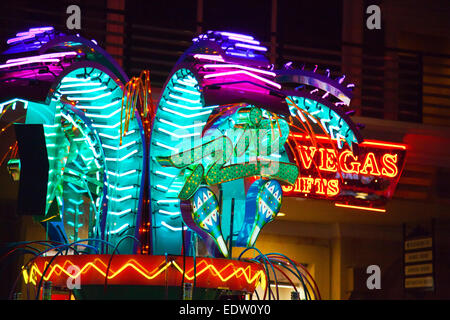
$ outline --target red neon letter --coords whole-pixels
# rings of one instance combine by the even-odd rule
[[[327,180],[325,179],[316,178],[314,182],[314,184],[317,188],[316,191],[317,189],[316,193],[321,195],[325,195],[325,190],[324,192],[325,187],[327,184]]]
[[[314,179],[312,178],[301,178],[303,182],[303,188],[302,192],[305,193],[309,193],[311,192],[311,188],[314,181]]]
[[[368,174],[373,175],[380,176],[380,171],[379,171],[376,159],[374,153],[370,152],[369,152],[366,157],[363,168],[360,172],[362,174]],[[369,171],[367,170],[370,169]]]
[[[301,180],[299,177],[296,181],[294,188],[294,192],[301,192]]]
[[[321,154],[321,164],[319,168],[319,169],[325,171],[337,172],[337,158],[335,153],[333,149],[328,149],[320,148],[319,150]]]
[[[313,147],[301,146],[297,149],[299,149],[302,162],[305,169],[309,169],[310,168],[316,151],[316,147]],[[309,154],[308,155],[308,150],[310,150]]]
[[[339,182],[337,179],[333,179],[328,181],[327,192],[327,196],[329,196],[329,197],[337,195],[340,192],[339,187]]]
[[[353,154],[350,150],[346,150],[340,154],[339,159],[339,164],[342,171],[342,172],[347,173],[354,173],[358,174],[359,172],[360,163],[357,162],[358,158],[355,156]],[[355,161],[350,163],[351,169],[347,164],[347,158],[348,158],[350,157]]]
[[[390,177],[395,177],[398,173],[398,169],[396,164],[397,162],[397,154],[393,155],[389,154],[385,154],[382,158],[382,162],[383,166],[382,171],[381,170],[383,176]]]

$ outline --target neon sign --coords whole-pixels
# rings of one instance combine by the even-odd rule
[[[278,270],[282,264],[277,257],[275,265],[254,246],[264,226],[276,219],[282,204],[283,192],[332,199],[360,198],[373,193],[386,198],[386,184],[372,185],[372,177],[387,181],[387,188],[400,174],[405,153],[353,152],[363,140],[358,125],[351,121],[349,108],[354,84],[344,83],[345,75],[333,79],[329,71],[325,74],[292,67],[290,62],[277,71],[264,54],[268,50],[251,36],[227,32],[209,31],[194,38],[192,46],[181,57],[162,88],[159,103],[153,104],[149,71],[143,71],[139,77],[128,78],[115,61],[92,41],[59,33],[50,26],[18,33],[8,43],[6,63],[0,65],[0,80],[19,93],[21,97],[0,97],[0,117],[19,102],[26,111],[22,124],[41,127],[46,149],[36,144],[34,152],[45,152],[48,161],[47,188],[40,197],[48,205],[41,210],[48,240],[62,245],[50,246],[58,252],[53,257],[39,257],[51,249],[41,252],[22,269],[24,282],[37,285],[37,298],[43,281],[50,281],[59,286],[72,274],[65,268],[77,265],[81,267],[74,277],[83,276],[83,285],[129,285],[178,287],[181,282],[192,282],[199,288],[227,288],[234,291],[252,292],[259,283],[264,289],[270,273],[266,262]],[[22,158],[7,161],[14,177],[30,162],[20,149],[21,141],[10,147],[9,155],[19,154]],[[234,246],[258,251],[260,255],[246,262],[231,259]],[[82,243],[97,254],[72,255],[65,249]],[[25,88],[27,81],[39,82],[39,96]],[[296,270],[296,278],[303,279],[296,263],[283,256]],[[325,141],[318,145],[316,132],[323,132]],[[24,182],[27,170],[22,170],[20,177]],[[199,243],[203,256],[197,259]],[[305,139],[295,136],[305,133]]]
[[[314,146],[308,136],[298,134],[290,136],[290,140],[295,147],[295,157],[300,173],[295,185],[291,186],[283,185],[283,191],[286,196],[309,197],[309,198],[328,199],[345,204],[357,204],[362,205],[370,203],[376,207],[383,206],[387,199],[392,197],[404,166],[406,153],[406,146],[402,144],[388,143],[380,141],[365,141],[359,144],[358,152],[353,152],[348,149],[339,149],[335,147],[336,141],[324,136],[316,136],[317,142]]]
[[[158,285],[163,287],[169,280],[169,285],[176,286],[181,282],[183,277],[186,282],[194,282],[194,277],[198,287],[207,288],[227,287],[236,290],[246,290],[252,293],[259,284],[264,289],[267,281],[262,267],[248,262],[223,259],[199,258],[195,261],[192,257],[186,257],[184,271],[182,257],[171,257],[169,261],[163,256],[133,255],[116,255],[109,265],[110,255],[75,255],[69,257],[59,256],[54,259],[53,263],[49,264],[52,257],[40,257],[27,269],[22,270],[25,283],[38,284],[43,275],[45,281],[51,281],[56,286],[64,287],[68,278],[74,279],[79,277],[83,286],[96,285],[104,285],[106,276],[110,285],[121,285],[125,283],[140,286]],[[74,265],[79,266],[79,271],[72,274],[67,271],[69,267]],[[196,270],[194,276],[194,267]]]

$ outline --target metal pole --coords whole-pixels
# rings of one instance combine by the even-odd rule
[[[271,15],[271,23],[270,44],[270,60],[272,64],[276,64],[277,52],[277,4],[278,0],[272,0]]]
[[[229,256],[230,260],[232,258],[233,236],[233,231],[234,213],[234,208],[235,200],[236,199],[232,198],[231,203],[231,208],[230,223],[230,227],[229,244]]]
[[[204,4],[203,0],[197,0],[197,25],[196,30],[197,34],[201,34],[203,30],[203,8]]]

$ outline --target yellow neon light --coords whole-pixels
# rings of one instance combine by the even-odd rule
[[[210,264],[204,260],[201,260],[196,267],[199,270],[196,274],[197,278],[210,269],[211,274],[219,278],[223,283],[234,277],[239,278],[243,276],[248,284],[255,282],[265,288],[266,282],[264,271],[259,270],[252,277],[251,272],[251,265],[245,268],[241,267],[236,268],[234,264],[230,262],[226,266],[219,270],[212,264]],[[177,271],[183,274],[182,268],[174,261],[170,261],[164,264],[165,261],[150,271],[134,259],[130,259],[116,271],[110,269],[108,273],[108,280],[114,278],[128,268],[132,268],[148,280],[154,279],[172,265],[174,266]],[[44,277],[44,281],[48,281],[54,274],[59,277],[63,274],[71,278],[76,278],[82,274],[85,274],[92,269],[96,270],[102,277],[106,277],[106,273],[107,265],[100,258],[96,258],[93,262],[88,262],[80,269],[78,273],[72,274],[66,271],[68,265],[75,265],[69,259],[65,261],[63,265],[57,264],[49,268],[48,274]],[[26,284],[31,283],[36,286],[37,274],[42,278],[42,273],[35,262],[28,273],[26,269],[22,270],[24,278]],[[194,274],[188,275],[194,271],[193,267],[185,272],[185,278],[191,281],[194,279]],[[224,276],[225,271],[231,267],[235,270],[227,276]],[[44,271],[49,262],[46,261],[43,267]],[[104,266],[101,268],[97,265]]]
[[[234,272],[227,277],[222,277],[222,272],[227,269],[230,265],[234,267],[233,263],[229,263],[228,265],[221,269],[221,271],[217,270],[215,266],[209,263],[206,267],[196,274],[196,277],[200,276],[201,274],[205,272],[209,269],[213,270],[216,276],[220,278],[222,282],[226,282],[233,277],[239,278],[243,275],[249,284],[253,282],[259,278],[259,273],[263,274],[262,271],[258,271],[251,279],[251,266],[247,266],[245,269],[241,267],[234,270]],[[193,280],[195,276],[194,273],[191,277],[186,274],[191,271],[193,272],[194,268],[193,267],[187,272],[185,272],[185,277],[189,280]],[[182,274],[183,272],[182,268],[174,261],[173,264],[178,271]],[[247,276],[246,270],[248,269],[249,274]],[[201,261],[199,264],[203,262],[206,263],[205,261]],[[242,273],[238,276],[239,271]]]
[[[54,215],[41,221],[41,222],[45,222],[50,220],[59,216],[59,214],[55,215]]]
[[[386,212],[386,209],[382,209],[369,207],[359,206],[343,204],[339,203],[335,203],[335,206],[339,207],[350,208],[354,209],[363,210],[379,212]]]

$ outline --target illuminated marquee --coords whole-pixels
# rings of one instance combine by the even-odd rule
[[[365,141],[359,145],[358,152],[353,153],[350,149],[339,149],[335,147],[335,140],[332,144],[327,136],[316,136],[317,142],[314,146],[310,138],[299,134],[289,137],[295,146],[295,156],[299,169],[300,174],[294,186],[283,186],[283,191],[286,196],[306,197],[324,199],[362,205],[370,201],[376,206],[382,206],[393,194],[405,162],[406,146],[401,144],[387,143],[379,141]]]

